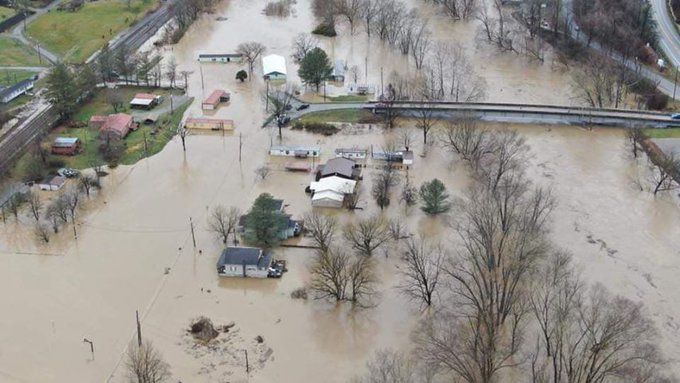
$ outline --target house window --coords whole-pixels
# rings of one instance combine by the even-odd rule
[[[315,152],[314,150],[313,155],[316,156],[316,151]]]
[[[216,60],[216,58],[212,58],[212,61],[215,62]]]
[[[286,149],[285,154],[288,155],[289,153],[288,149],[287,151]]]

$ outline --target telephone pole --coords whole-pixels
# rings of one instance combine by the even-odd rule
[[[137,309],[136,312],[136,316],[137,334],[138,346],[141,347],[142,345],[141,326],[141,324],[139,318],[139,313]]]
[[[194,226],[191,216],[190,218],[190,222],[191,232],[193,243],[193,247],[196,248],[196,240],[195,235]]]

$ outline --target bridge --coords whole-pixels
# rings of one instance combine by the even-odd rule
[[[396,110],[400,116],[419,118],[426,109],[432,118],[447,119],[468,115],[490,122],[541,124],[587,125],[596,125],[620,127],[665,128],[680,126],[680,120],[673,120],[669,114],[642,110],[606,109],[570,106],[489,103],[422,102],[402,101],[388,104],[379,102],[357,103],[337,103],[313,104],[308,108],[302,111],[294,111],[289,114],[292,120],[309,113],[343,109],[365,109],[377,114],[387,113],[389,109]],[[299,101],[294,101],[293,108],[299,106]]]

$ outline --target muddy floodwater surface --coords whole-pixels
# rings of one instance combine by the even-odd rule
[[[377,254],[381,295],[377,307],[358,310],[314,300],[292,300],[289,293],[307,282],[306,267],[314,253],[304,249],[277,249],[277,256],[287,260],[289,272],[281,279],[253,280],[218,278],[214,267],[222,246],[206,228],[208,209],[220,203],[246,211],[256,196],[265,191],[285,200],[287,212],[298,218],[311,209],[305,190],[311,176],[283,171],[282,161],[269,158],[267,148],[278,141],[275,131],[262,127],[261,80],[241,84],[233,80],[237,66],[203,65],[203,87],[195,55],[197,51],[231,51],[243,39],[265,41],[270,52],[289,55],[290,41],[296,33],[310,30],[313,23],[306,0],[299,0],[290,19],[266,18],[259,14],[265,2],[233,1],[222,4],[216,14],[228,17],[226,22],[214,22],[215,14],[196,23],[182,42],[165,53],[176,55],[181,69],[193,70],[188,92],[199,99],[219,86],[232,92],[232,100],[213,115],[235,120],[235,131],[224,135],[189,135],[185,154],[177,137],[161,152],[132,166],[119,166],[104,178],[105,188],[88,202],[78,220],[78,237],[75,241],[68,225],[46,245],[36,243],[28,215],[0,226],[0,382],[125,382],[124,351],[135,335],[135,310],[140,310],[143,337],[153,341],[172,368],[174,382],[246,382],[244,349],[250,351],[250,382],[345,382],[361,370],[370,356],[378,348],[409,349],[409,335],[421,314],[396,291],[400,262],[396,253]],[[573,252],[589,283],[600,282],[613,291],[643,303],[660,330],[663,348],[669,357],[680,355],[680,307],[677,302],[680,283],[676,275],[680,265],[680,212],[676,200],[667,195],[655,198],[635,185],[646,167],[636,164],[626,150],[623,130],[603,128],[590,131],[572,127],[514,126],[498,124],[497,129],[516,128],[526,137],[532,151],[527,171],[534,182],[551,187],[559,203],[552,217],[554,241]],[[453,195],[461,198],[470,181],[464,165],[436,144],[423,149],[421,137],[408,121],[398,129],[413,130],[416,160],[408,175],[416,186],[437,176]],[[347,128],[333,138],[283,130],[283,145],[320,145],[323,163],[338,146],[382,146],[385,140],[382,130],[376,125]],[[407,214],[395,202],[385,214],[402,217],[412,233],[422,233],[445,241],[456,236],[438,221],[415,209]],[[362,59],[369,49],[375,59],[398,67],[400,57],[358,36],[338,38],[335,54]],[[234,323],[229,332],[220,334],[210,350],[197,346],[187,331],[192,320],[201,316],[209,317],[218,327]],[[492,92],[492,100],[499,101],[522,88],[512,85],[518,81],[500,70],[506,66],[489,61],[486,67],[505,83],[503,92]],[[566,81],[552,75],[545,66],[533,67],[514,63],[535,74],[534,86],[545,83],[564,90]],[[378,210],[369,195],[372,167],[365,168],[360,217]],[[273,172],[263,181],[256,180],[254,170],[268,162]],[[200,103],[195,102],[186,115],[201,116]],[[563,96],[551,88],[541,100]],[[196,248],[192,239],[190,221],[195,225]],[[374,63],[368,77],[379,76]],[[82,339],[93,341],[94,354]],[[339,212],[343,220],[351,219],[351,213]]]

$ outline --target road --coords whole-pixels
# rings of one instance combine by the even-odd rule
[[[680,66],[680,36],[677,30],[672,16],[670,13],[666,4],[666,0],[650,0],[653,12],[652,13],[658,28],[659,45],[666,55],[672,62],[671,64],[676,67]]]
[[[631,127],[635,126],[657,128],[665,128],[671,126],[680,125],[680,121],[674,120],[667,114],[649,111],[614,109],[606,109],[560,106],[486,103],[460,103],[442,102],[426,105],[428,109],[432,110],[433,117],[447,119],[459,116],[463,113],[474,115],[485,121],[496,122],[543,124],[595,125]],[[288,114],[291,119],[295,119],[309,113],[343,109],[364,109],[379,112],[384,108],[378,103],[339,103],[311,104],[309,108],[301,111],[295,109],[301,103],[294,101],[292,111]],[[395,104],[394,108],[399,109],[401,115],[417,117],[424,105],[417,103],[401,102]]]
[[[52,63],[59,61],[59,56],[40,46],[27,38],[24,33],[25,31],[23,27],[49,11],[57,7],[61,1],[55,0],[46,7],[33,10],[35,13],[14,27],[11,32],[11,37],[36,50],[41,58],[45,58]]]

